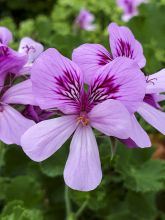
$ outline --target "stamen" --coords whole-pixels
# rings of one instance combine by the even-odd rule
[[[87,126],[89,124],[89,120],[86,114],[84,114],[80,115],[77,119],[78,123],[82,123],[83,126]]]
[[[157,78],[155,78],[149,79],[149,75],[146,80],[147,83],[153,83],[151,84],[155,85],[155,81],[154,83],[155,79],[157,82]]]

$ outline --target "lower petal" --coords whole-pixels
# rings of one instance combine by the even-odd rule
[[[76,128],[77,125],[75,116],[64,116],[57,118],[43,121],[35,125],[25,132],[21,139],[21,145],[24,151],[32,160],[37,161],[42,161],[48,158],[58,150],[66,141],[72,134]]]
[[[129,139],[125,140],[123,140],[121,141],[130,147],[138,147],[143,148],[152,146],[151,145],[151,143],[148,135],[138,122],[135,116],[134,115],[131,117],[132,123],[132,134],[131,134]]]
[[[20,145],[20,141],[21,137],[25,131],[35,124],[32,120],[27,119],[24,117],[17,111],[13,108],[7,105],[2,107],[4,111],[0,112],[0,138],[4,143],[9,144],[16,144]]]
[[[155,108],[146,103],[143,103],[139,108],[137,112],[150,124],[163,134],[165,134],[165,113],[164,113],[159,110],[158,110]]]
[[[91,123],[91,126],[95,128],[105,134],[109,136],[112,136],[124,139],[128,138],[132,132],[131,131],[131,120],[130,115],[126,108],[119,101],[111,99],[112,100],[107,100],[93,107],[89,114],[89,118]]]
[[[93,133],[92,128],[89,126],[81,127],[81,124],[77,129],[74,135],[71,143],[69,156],[65,167],[64,174],[64,178],[67,185],[73,189],[81,191],[89,191],[94,189],[100,184],[102,177],[101,165],[100,161],[98,148],[95,137]]]

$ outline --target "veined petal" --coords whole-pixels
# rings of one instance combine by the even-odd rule
[[[94,189],[100,184],[102,177],[101,165],[99,155],[98,148],[94,134],[90,126],[82,126],[80,124],[78,128],[77,128],[72,140],[71,143],[69,156],[64,170],[64,176],[65,182],[70,188],[81,191],[89,191]]]
[[[0,75],[10,73],[18,74],[20,70],[24,65],[27,61],[27,56],[19,53],[15,51],[4,45],[0,45]]]
[[[146,60],[143,54],[143,50],[141,44],[137,41],[132,33],[129,28],[125,27],[120,27],[116,24],[115,23],[111,23],[108,28],[108,30],[110,35],[109,42],[110,40],[110,45],[113,56],[113,58],[120,56],[124,56],[133,59],[138,64],[140,68],[143,68],[145,66],[146,62]]]
[[[112,58],[110,54],[102,45],[98,44],[84,44],[78,47],[79,48],[74,49],[72,56],[72,60],[79,65],[84,75],[84,79],[86,83],[90,83],[91,79],[95,76],[97,70],[101,67],[108,63],[112,60]]]
[[[124,139],[130,137],[132,131],[131,128],[131,120],[130,115],[126,108],[119,101],[115,100],[107,100],[103,102],[102,103],[95,106],[93,108],[88,114],[91,126],[95,128],[105,134],[109,136],[112,136]]]
[[[99,103],[105,100],[110,99],[115,99],[121,101],[126,107],[129,111],[131,113],[136,112],[136,111],[142,102],[145,94],[146,84],[145,76],[144,75],[136,63],[130,59],[125,57],[119,57],[114,60],[97,71],[96,75],[97,75],[93,80],[89,88],[88,98],[89,100],[89,107],[91,104],[91,106]]]
[[[32,85],[31,80],[27,80],[13,86],[7,90],[4,94],[2,98],[2,100],[4,103],[17,104],[25,104],[25,105],[29,104],[33,105],[37,105],[37,104],[34,98],[32,91]]]
[[[26,130],[35,124],[32,120],[27,119],[24,117],[17,111],[13,108],[7,105],[1,106],[2,110],[3,109],[0,113],[0,140],[7,144],[16,144],[20,145],[20,141],[21,137]]]
[[[44,49],[43,45],[38,42],[37,42],[32,39],[28,37],[23,37],[21,41],[19,47],[18,52],[28,55],[28,63],[30,63],[34,62],[35,59],[42,53]]]
[[[135,147],[133,144],[133,146],[131,145],[134,141],[134,143],[138,146],[137,147],[143,148],[152,146],[151,145],[151,142],[149,137],[147,133],[145,131],[141,126],[134,115],[131,116],[132,128],[132,132],[130,136],[130,140],[124,140],[122,141],[126,143],[127,144],[128,142],[128,146]],[[132,139],[133,142],[132,143],[131,142]]]
[[[165,135],[165,113],[158,110],[150,105],[146,103],[143,103],[139,108],[137,112],[150,124],[163,134]]]
[[[0,27],[0,44],[8,45],[9,42],[12,41],[13,37],[11,31],[5,27]]]
[[[25,132],[21,139],[21,145],[24,151],[32,160],[37,161],[42,161],[48,158],[58,150],[66,141],[72,134],[76,128],[77,125],[76,116],[64,116],[57,118],[43,121],[35,125]]]
[[[83,81],[82,74],[80,70],[77,65],[68,59],[63,56],[55,49],[51,48],[42,53],[36,61],[33,66],[31,72],[31,76],[33,88],[33,91],[35,95],[39,105],[43,109],[54,108],[56,107],[65,113],[74,113],[78,111],[81,106],[81,97],[83,94],[84,89],[83,86]]]
[[[154,74],[150,75],[146,77],[147,85],[146,89],[146,93],[156,93],[165,92],[165,69],[163,69],[158,72]]]

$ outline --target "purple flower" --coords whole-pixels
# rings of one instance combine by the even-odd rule
[[[141,45],[135,38],[131,31],[126,27],[120,27],[116,24],[115,23],[111,23],[108,28],[108,29],[110,36],[109,38],[111,51],[112,51],[112,56],[102,45],[98,44],[84,44],[74,50],[72,56],[73,61],[78,64],[81,68],[83,72],[85,78],[85,82],[89,83],[91,79],[92,79],[99,68],[105,65],[110,62],[117,57],[127,57],[133,60],[138,64],[141,69],[145,66],[146,60],[143,54],[143,50]]]
[[[165,69],[162,70],[154,74],[150,75],[146,78],[147,82],[146,93],[144,100],[144,101],[140,107],[139,107],[137,112],[150,124],[163,134],[165,135],[165,122],[164,124],[165,118],[165,113],[163,112],[159,103],[160,102],[165,100],[165,96],[162,94],[159,93],[165,92]]]
[[[88,31],[92,31],[96,29],[96,26],[93,24],[92,24],[94,20],[95,19],[93,14],[91,14],[88,10],[82,9],[81,10],[75,21],[75,27],[77,27],[81,29],[87,30]]]
[[[27,56],[19,53],[13,50],[6,45],[12,40],[12,36],[11,32],[7,29],[3,27],[0,27],[0,87],[3,87],[6,76],[11,73],[18,75],[19,72],[27,61]]]
[[[44,50],[43,45],[39,43],[28,37],[25,37],[21,40],[18,51],[20,53],[28,56],[28,58],[27,62],[24,66],[20,71],[21,76],[23,74],[29,74],[33,63],[43,51]]]
[[[117,3],[119,7],[123,10],[123,13],[122,20],[127,22],[128,21],[133,17],[137,15],[138,15],[138,6],[142,3],[148,2],[145,0],[117,0]]]
[[[9,88],[8,89],[8,85],[1,86],[0,89],[0,138],[4,143],[8,144],[12,144],[14,143],[20,145],[20,139],[24,132],[33,125],[35,123],[31,120],[27,119],[20,114],[22,113],[20,113],[11,106],[11,104],[36,104],[32,94],[32,87],[30,79],[25,81],[20,83]]]
[[[8,45],[9,42],[12,41],[13,37],[12,36],[12,32],[11,34],[10,30],[5,27],[0,27],[0,44]]]
[[[64,178],[67,185],[74,189],[84,191],[92,190],[98,186],[101,180],[102,176],[98,148],[92,127],[106,135],[125,139],[132,136],[132,128],[130,125],[130,114],[124,106],[125,104],[130,112],[134,112],[141,104],[144,98],[146,83],[145,78],[138,66],[131,59],[120,57],[115,59],[114,61],[102,68],[89,87],[87,92],[84,91],[84,85],[83,74],[76,64],[63,56],[56,49],[48,49],[40,55],[33,65],[31,73],[32,85],[36,100],[41,109],[47,109],[56,108],[65,114],[60,117],[43,121],[33,126],[25,132],[21,139],[21,144],[25,153],[34,161],[42,161],[46,159],[56,152],[66,141],[73,133],[73,136],[70,147],[70,151],[64,172]]]

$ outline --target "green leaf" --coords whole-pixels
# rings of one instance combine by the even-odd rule
[[[36,209],[28,209],[24,207],[24,205],[23,201],[15,200],[13,201],[8,203],[5,207],[2,212],[1,219],[2,220],[43,220],[43,217],[41,211]]]
[[[39,183],[33,178],[29,176],[19,176],[12,179],[11,178],[11,183],[7,186],[6,191],[6,197],[7,201],[18,200],[22,200],[27,207],[33,207],[41,202],[42,202],[43,196],[44,194]]]

